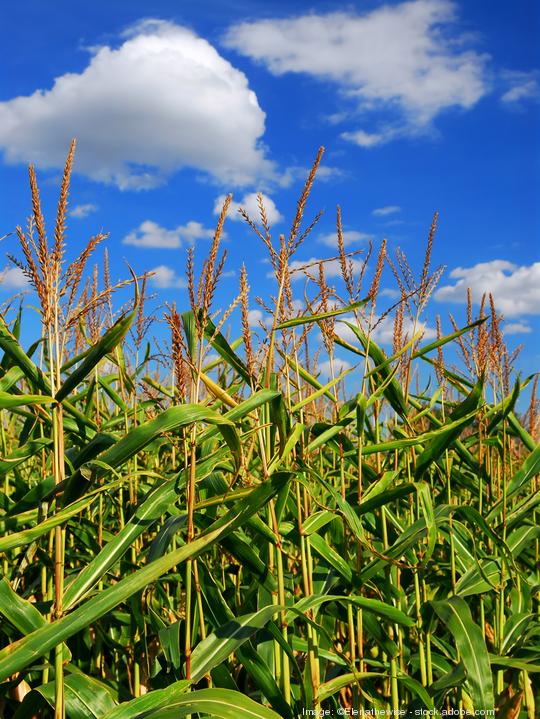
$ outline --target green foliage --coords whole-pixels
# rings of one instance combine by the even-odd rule
[[[196,716],[294,719],[305,710],[348,708],[385,711],[468,709],[486,713],[516,705],[520,719],[531,719],[538,708],[540,577],[538,521],[540,454],[534,439],[534,413],[518,415],[528,380],[509,385],[502,359],[496,364],[496,317],[488,334],[485,317],[423,346],[419,327],[389,355],[373,339],[375,295],[359,301],[360,291],[337,307],[310,299],[297,317],[282,299],[288,292],[282,274],[273,327],[255,355],[246,321],[242,341],[233,341],[205,303],[204,287],[212,282],[217,250],[204,267],[200,304],[181,315],[171,309],[171,373],[156,364],[142,342],[144,281],[132,308],[119,316],[83,314],[61,355],[51,357],[46,334],[26,353],[19,341],[21,313],[12,328],[0,317],[0,373],[1,453],[0,710],[6,718],[66,716],[70,719],[133,719]],[[333,365],[334,342],[350,353],[357,366],[322,379],[306,348],[312,331]],[[441,350],[470,346],[469,373],[441,364]],[[336,337],[334,321],[343,314],[354,343]],[[481,342],[490,342],[489,363],[480,366]],[[419,366],[425,368],[414,394],[410,380]],[[439,386],[430,395],[431,369],[436,368]],[[330,291],[319,275],[320,293]]]

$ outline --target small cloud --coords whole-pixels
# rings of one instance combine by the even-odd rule
[[[358,130],[351,132],[343,132],[341,135],[342,138],[359,146],[365,148],[371,148],[388,142],[395,137],[395,132],[391,131],[390,130],[376,133],[370,133],[363,130]]]
[[[258,221],[259,218],[258,193],[254,192],[245,195],[239,202],[231,201],[228,212],[228,218],[234,221],[244,221],[239,211],[240,208],[244,209],[253,221]],[[275,202],[266,194],[261,193],[264,207],[267,216],[268,222],[272,225],[279,223],[283,218],[276,206]],[[216,198],[213,214],[220,215],[226,196],[222,195]]]
[[[514,105],[519,104],[526,100],[537,99],[540,97],[540,88],[537,77],[537,73],[517,72],[510,71],[505,73],[505,78],[509,87],[500,98],[503,103],[507,105]]]
[[[287,188],[291,186],[294,182],[304,182],[308,176],[310,171],[310,167],[298,166],[292,166],[285,169],[278,179],[278,183],[280,187]],[[339,168],[322,164],[318,168],[316,176],[317,180],[323,182],[327,182],[344,178],[347,172]]]
[[[304,280],[307,273],[313,276],[318,274],[318,267],[319,263],[323,262],[325,277],[329,279],[340,277],[342,273],[341,267],[339,259],[329,261],[322,258],[317,258],[313,257],[305,260],[295,260],[289,264],[289,270],[291,273],[291,281]],[[362,265],[362,261],[350,257],[348,262],[352,262],[354,272],[360,271]],[[267,277],[274,277],[274,273],[269,273]]]
[[[72,210],[69,212],[70,216],[79,219],[83,219],[93,213],[97,211],[97,205],[91,203],[75,205]]]
[[[11,290],[21,290],[29,287],[29,283],[27,278],[19,267],[7,266],[0,274],[0,289]]]
[[[385,217],[389,215],[397,213],[401,211],[401,207],[396,205],[389,205],[383,207],[377,208],[373,210],[372,215],[379,217]]]
[[[366,242],[373,239],[373,235],[366,233],[353,230],[349,230],[347,231],[343,231],[343,238],[344,246],[347,247],[355,243]],[[319,242],[330,247],[337,247],[337,233],[333,232],[322,235],[318,239]]]
[[[272,322],[272,318],[266,315],[259,309],[254,309],[248,311],[248,322],[250,327],[260,328],[261,326],[266,327],[271,326]]]
[[[145,220],[139,227],[128,234],[122,241],[123,244],[149,248],[176,249],[186,244],[191,246],[197,239],[212,239],[214,232],[212,229],[206,228],[200,223],[195,221],[190,221],[185,225],[181,225],[171,231],[150,220]]]
[[[331,180],[341,179],[345,177],[347,173],[339,167],[324,165],[324,164],[319,166],[316,176],[319,181],[327,182]],[[305,168],[303,177],[306,179],[310,168]]]
[[[347,361],[340,358],[334,357],[332,363],[328,360],[318,363],[317,368],[322,376],[326,378],[332,378],[332,367],[334,376],[337,377],[345,371],[351,368],[353,366]]]
[[[178,276],[175,270],[165,265],[160,265],[150,270],[151,275],[150,282],[156,287],[160,289],[178,288],[182,288],[186,287],[186,283],[184,279]]]
[[[508,335],[515,334],[527,334],[532,332],[532,327],[525,322],[519,321],[517,322],[509,323],[505,323],[503,328],[504,334]]]
[[[259,325],[262,321],[263,315],[262,311],[257,309],[252,309],[254,310],[249,310],[248,315],[248,322],[250,327],[254,327]]]
[[[379,293],[381,297],[387,297],[391,299],[398,299],[400,296],[400,291],[396,289],[392,288],[384,288]]]
[[[493,260],[488,262],[478,263],[469,268],[457,267],[450,273],[450,277],[456,280],[455,284],[445,285],[438,289],[435,294],[435,299],[439,301],[454,302],[465,304],[467,300],[467,287],[471,290],[472,301],[479,304],[484,294],[492,293],[498,311],[507,317],[518,317],[525,314],[535,315],[540,313],[540,261],[530,265],[520,266],[505,260]]]
[[[379,344],[386,345],[392,345],[394,337],[394,318],[390,315],[385,315],[381,321],[380,316],[373,316],[374,329],[372,335],[374,341]],[[423,340],[428,340],[435,339],[437,335],[436,329],[429,326],[425,323],[417,323],[415,329],[414,322],[409,318],[404,318],[403,323],[403,337],[405,342],[412,338],[414,329],[418,335],[421,331]],[[335,327],[335,331],[338,336],[351,344],[358,345],[358,339],[352,330],[342,321],[337,321]]]

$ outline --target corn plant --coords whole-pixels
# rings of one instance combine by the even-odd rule
[[[267,718],[336,715],[339,710],[391,714],[452,711],[532,719],[538,714],[540,658],[539,471],[537,379],[516,374],[493,298],[486,296],[475,319],[470,299],[466,325],[444,335],[439,317],[437,340],[423,341],[425,310],[443,269],[430,267],[437,217],[430,228],[423,267],[416,275],[403,251],[393,257],[382,243],[369,286],[363,287],[372,247],[358,264],[345,252],[339,207],[335,232],[342,278],[330,286],[325,261],[299,266],[292,259],[321,216],[305,224],[305,209],[323,152],[321,148],[301,194],[289,234],[273,238],[261,195],[258,219],[241,212],[266,251],[277,282],[273,297],[258,300],[264,322],[250,327],[250,287],[246,269],[241,269],[239,294],[222,314],[214,311],[214,299],[226,259],[220,243],[231,198],[226,199],[210,250],[198,276],[193,250],[187,254],[187,306],[168,305],[163,318],[171,338],[167,349],[148,341],[146,275],[112,286],[106,261],[85,280],[87,264],[105,236],[96,235],[72,264],[66,264],[65,229],[74,143],[66,164],[51,246],[48,242],[35,171],[30,167],[32,214],[26,229],[16,228],[21,250],[12,258],[27,277],[39,300],[42,333],[27,351],[20,342],[23,313],[11,314],[11,304],[0,318],[1,504],[0,695],[5,718],[129,719],[194,716]],[[394,277],[400,298],[387,308],[379,291],[383,272]],[[393,350],[385,352],[378,341],[378,326],[393,321]],[[115,292],[124,285],[134,293],[131,304],[115,315]],[[290,277],[300,271],[305,281],[304,307],[299,310]],[[336,355],[350,357],[346,370]]]

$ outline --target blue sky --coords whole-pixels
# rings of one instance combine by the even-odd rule
[[[426,236],[434,210],[441,212],[433,262],[447,267],[426,317],[428,337],[437,313],[462,318],[466,286],[471,285],[476,301],[488,289],[506,318],[509,344],[526,343],[520,366],[527,372],[537,370],[539,353],[535,338],[540,310],[539,205],[540,71],[538,65],[539,11],[535,2],[416,0],[409,2],[297,2],[292,15],[290,2],[142,1],[45,4],[25,0],[2,8],[4,71],[0,82],[1,234],[9,232],[30,213],[25,165],[32,160],[38,168],[44,204],[52,221],[60,171],[72,135],[79,141],[72,192],[69,240],[75,253],[97,231],[106,229],[114,276],[126,276],[125,260],[139,272],[158,268],[153,283],[159,302],[176,300],[181,308],[188,304],[184,284],[185,248],[193,242],[200,258],[208,249],[218,199],[231,190],[235,201],[250,208],[254,191],[264,192],[276,236],[288,230],[305,175],[320,145],[326,146],[322,172],[310,200],[307,218],[324,208],[323,220],[298,252],[298,262],[335,255],[335,207],[340,203],[350,250],[365,249],[369,236],[377,243],[387,237],[390,254],[401,246],[415,268],[421,266]],[[236,293],[240,263],[245,260],[254,296],[272,291],[263,249],[249,229],[231,216],[226,225],[229,259],[217,303],[226,305]],[[5,272],[0,283],[0,302],[20,288],[20,277],[15,270]],[[383,287],[394,287],[389,270],[384,271]],[[16,249],[13,236],[3,241],[7,252]]]

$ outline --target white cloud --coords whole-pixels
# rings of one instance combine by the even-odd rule
[[[258,193],[254,192],[246,194],[239,202],[232,201],[229,206],[228,217],[234,221],[244,221],[239,212],[240,207],[246,210],[252,220],[259,223],[259,210],[257,197]],[[276,224],[281,221],[283,217],[277,208],[275,202],[268,196],[262,193],[263,202],[267,217],[270,225]],[[219,215],[222,209],[226,195],[221,195],[215,200],[214,210],[214,214]]]
[[[347,361],[337,357],[333,357],[333,365],[334,377],[337,378],[342,373],[353,366]],[[332,376],[332,366],[329,359],[317,364],[317,368],[320,374],[329,380]]]
[[[305,182],[310,171],[310,167],[296,166],[289,166],[280,175],[278,179],[278,183],[280,187],[287,188],[291,186],[294,182]],[[326,182],[341,179],[347,175],[343,170],[337,167],[321,164],[317,171],[316,177],[319,182]]]
[[[19,290],[29,288],[29,283],[26,277],[20,268],[15,266],[9,266],[0,272],[0,289],[11,290]]]
[[[514,317],[526,314],[540,314],[540,262],[522,266],[503,260],[494,260],[489,262],[480,263],[468,268],[459,267],[450,272],[450,277],[457,280],[454,284],[441,287],[435,294],[435,298],[440,301],[467,303],[467,288],[470,287],[473,302],[480,303],[483,293],[492,293],[497,310],[507,317]]]
[[[514,105],[519,104],[523,101],[540,97],[540,89],[536,73],[519,72],[509,71],[504,74],[509,88],[505,91],[501,97],[501,101],[507,105]]]
[[[150,278],[150,282],[156,287],[160,289],[178,288],[182,288],[186,287],[186,283],[184,279],[178,276],[175,270],[165,265],[160,265],[149,271],[154,274]]]
[[[128,234],[122,241],[123,244],[149,248],[156,248],[173,249],[178,248],[185,244],[191,245],[198,239],[212,238],[214,233],[212,229],[204,228],[201,223],[194,221],[190,221],[185,225],[181,225],[174,229],[169,230],[150,220],[142,221],[140,227]]]
[[[503,327],[504,334],[508,335],[515,334],[520,334],[531,333],[533,328],[525,322],[517,321],[518,322],[505,323]]]
[[[96,211],[98,209],[96,205],[91,203],[85,204],[80,204],[73,207],[69,213],[73,217],[79,219],[85,218]]]
[[[272,319],[270,316],[266,315],[259,309],[254,309],[248,311],[248,322],[250,327],[259,328],[262,324],[264,327],[268,327],[272,325]]]
[[[390,205],[374,209],[372,213],[374,216],[381,217],[385,217],[389,215],[397,213],[401,211],[401,207],[396,205]]]
[[[373,238],[373,235],[366,233],[353,230],[343,231],[343,238],[344,246],[346,247],[356,243],[368,241]],[[323,235],[318,238],[319,242],[330,247],[337,247],[337,232],[332,232]]]
[[[0,104],[0,144],[8,163],[31,161],[44,168],[60,168],[63,164],[70,139],[77,136],[79,143],[74,169],[100,182],[113,183],[121,188],[144,189],[157,186],[171,173],[187,166],[201,170],[224,182],[243,185],[262,175],[273,174],[273,166],[266,158],[259,142],[264,132],[265,116],[244,74],[219,55],[212,45],[186,28],[166,21],[147,20],[134,27],[119,47],[104,46],[93,48],[88,66],[80,73],[69,72],[56,78],[51,89],[36,90],[32,95],[16,97]]]
[[[287,19],[269,19],[240,23],[230,28],[225,38],[227,45],[262,63],[276,76],[291,72],[308,74],[318,79],[335,83],[344,97],[350,99],[359,111],[390,109],[394,112],[394,125],[370,132],[363,130],[345,133],[345,137],[365,147],[376,145],[403,134],[426,130],[437,115],[450,107],[472,108],[487,91],[485,76],[486,56],[466,47],[468,39],[455,30],[457,15],[456,4],[450,0],[413,0],[391,5],[384,5],[364,14],[350,12],[314,13]]]
[[[387,297],[391,299],[398,299],[401,295],[400,291],[394,288],[385,288],[380,291],[380,296],[385,297]]]
[[[386,315],[379,323],[379,316],[375,316],[373,322],[376,326],[372,333],[372,337],[377,344],[392,345],[394,333],[394,319],[392,315]],[[335,327],[335,331],[338,336],[351,344],[358,345],[358,339],[352,330],[342,321],[337,321]],[[416,334],[423,331],[422,340],[430,340],[436,338],[437,334],[436,330],[425,323],[419,322],[416,327]],[[403,320],[403,336],[406,341],[413,338],[414,322],[409,318],[405,317]]]
[[[342,138],[364,148],[370,148],[387,143],[388,142],[396,137],[396,131],[391,129],[386,129],[383,131],[375,133],[370,133],[363,130],[358,130],[350,132],[343,132],[341,135]]]
[[[318,264],[324,261],[324,270],[326,279],[336,278],[341,276],[341,266],[339,260],[332,260],[328,261],[323,258],[313,258],[302,260],[295,260],[289,264],[289,269],[291,273],[291,279],[292,281],[305,279],[306,273],[312,276],[318,276]],[[353,263],[353,272],[359,271],[363,261],[351,258],[347,259]],[[274,273],[269,273],[267,277],[274,277]]]
[[[249,310],[248,315],[248,320],[249,326],[254,327],[259,326],[263,318],[263,314],[261,310],[253,309],[254,310]]]

